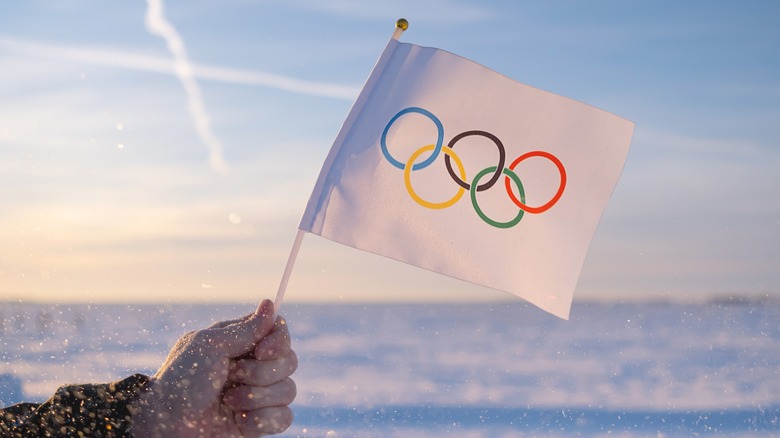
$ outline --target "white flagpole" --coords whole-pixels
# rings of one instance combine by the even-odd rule
[[[305,233],[304,230],[298,229],[294,242],[289,255],[287,263],[282,276],[274,303],[274,307],[275,313],[278,313],[283,301],[287,285]],[[408,29],[408,20],[401,18],[397,20],[395,29],[391,39],[398,41],[403,32]],[[347,131],[342,126],[342,132]]]
[[[294,242],[289,255],[287,263],[282,276],[274,303],[274,309],[275,313],[277,315],[282,304],[287,285],[301,245],[305,232],[305,231],[298,229]]]
[[[399,40],[401,35],[404,31],[408,29],[408,25],[409,25],[407,20],[403,18],[399,18],[396,23],[396,27],[394,32],[392,36],[392,39]]]

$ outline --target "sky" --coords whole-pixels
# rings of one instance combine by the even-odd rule
[[[700,300],[715,296],[780,296],[780,25],[780,4],[774,1],[712,2],[642,1],[394,1],[390,2],[245,0],[169,2],[76,0],[71,2],[13,1],[0,4],[0,301],[124,302],[129,301],[256,301],[274,296],[304,208],[323,161],[350,106],[401,16],[411,22],[401,41],[449,50],[529,85],[584,102],[634,121],[636,128],[624,171],[595,234],[575,294],[575,300]],[[286,294],[288,301],[477,300],[517,300],[514,296],[455,280],[306,235]]]

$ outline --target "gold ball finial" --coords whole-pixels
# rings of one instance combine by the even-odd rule
[[[396,28],[398,28],[404,31],[406,31],[407,30],[409,25],[408,21],[404,18],[399,18],[396,23]]]

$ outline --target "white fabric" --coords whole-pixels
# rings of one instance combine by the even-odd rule
[[[350,112],[326,160],[300,224],[300,229],[341,243],[470,282],[513,293],[557,316],[568,319],[573,293],[589,245],[601,215],[620,175],[630,144],[634,123],[593,107],[521,84],[471,61],[438,49],[421,47],[391,40]],[[498,228],[479,218],[467,189],[452,207],[431,210],[415,201],[404,183],[404,170],[393,165],[387,155],[404,165],[412,154],[423,146],[437,144],[438,131],[433,119],[417,109],[423,109],[439,120],[443,129],[443,147],[464,131],[479,130],[496,136],[506,150],[505,169],[519,156],[531,151],[543,151],[557,158],[565,170],[566,183],[559,200],[544,212],[526,213],[512,228]],[[526,206],[540,206],[552,199],[561,184],[561,175],[553,160],[535,155],[521,162],[515,170],[525,190]],[[447,171],[443,152],[428,167],[410,172],[412,189],[422,198],[431,202],[444,202],[457,193],[459,186]],[[478,134],[463,137],[451,148],[462,159],[468,185],[480,170],[499,164],[498,147],[488,136]],[[502,174],[495,185],[476,194],[478,205],[488,217],[499,222],[511,221],[520,211],[504,189],[506,176]],[[380,144],[385,128],[398,113],[412,107],[410,111],[397,117],[387,130],[385,155]],[[415,162],[420,164],[432,154],[425,151]],[[478,186],[489,182],[492,172],[479,181]]]

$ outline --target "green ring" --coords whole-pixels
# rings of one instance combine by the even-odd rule
[[[478,181],[484,176],[497,170],[497,166],[493,166],[485,169],[478,173],[474,178],[470,188],[470,193],[473,206],[475,210],[481,219],[488,224],[498,228],[510,228],[518,224],[521,220],[525,212],[520,208],[518,215],[513,219],[507,222],[498,222],[490,218],[482,211],[477,202],[476,195],[476,189]],[[519,190],[521,202],[525,204],[525,195],[523,186],[521,181],[515,172],[505,167],[502,172],[513,180],[517,186]]]

